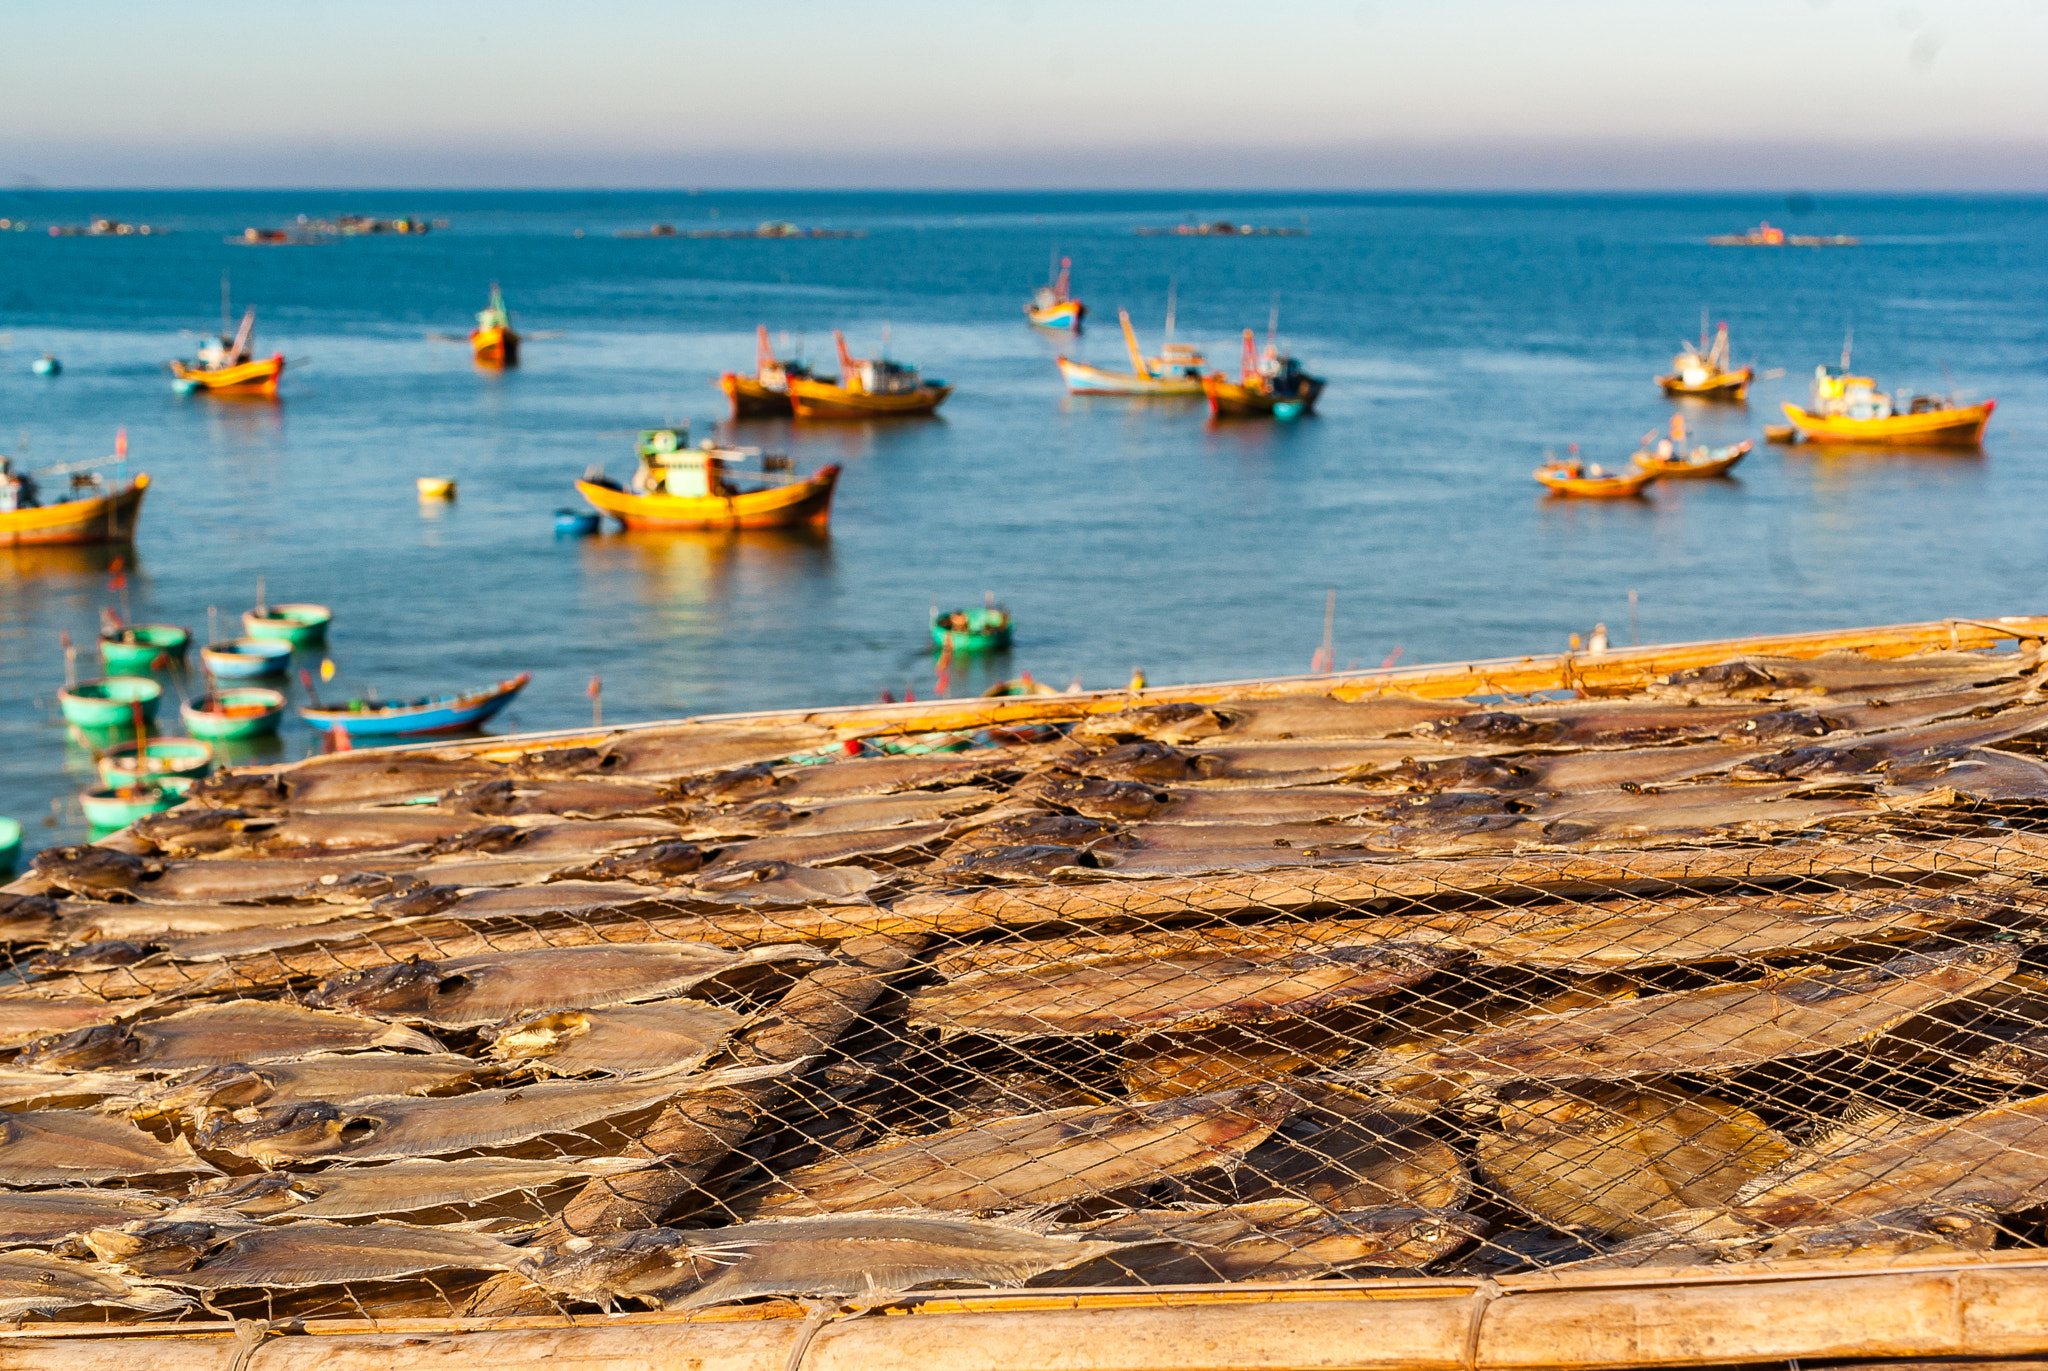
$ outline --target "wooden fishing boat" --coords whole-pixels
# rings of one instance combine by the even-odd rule
[[[494,282],[491,286],[489,301],[486,308],[477,314],[477,327],[468,335],[475,361],[480,365],[491,367],[509,367],[517,365],[521,338],[510,324],[509,315],[499,286]]]
[[[734,529],[780,528],[807,525],[822,527],[829,522],[831,500],[841,468],[832,463],[808,477],[776,486],[737,482],[731,473],[745,462],[761,455],[758,449],[687,445],[687,430],[659,429],[642,432],[638,446],[639,465],[628,490],[601,478],[578,481],[577,489],[594,508],[618,519],[625,528],[637,530]]]
[[[208,743],[190,738],[153,738],[139,745],[131,739],[101,753],[96,760],[96,770],[104,786],[116,789],[141,785],[163,785],[169,780],[182,780],[188,784],[207,775],[213,765],[214,751]]]
[[[1731,364],[1727,323],[1720,323],[1711,346],[1706,341],[1703,320],[1702,337],[1697,345],[1687,343],[1673,359],[1672,371],[1656,379],[1666,395],[1723,401],[1742,401],[1754,376],[1754,367],[1733,368]]]
[[[326,606],[308,603],[261,605],[242,615],[245,634],[251,639],[281,641],[295,648],[314,646],[324,642],[333,615]]]
[[[1633,464],[1657,477],[1690,479],[1724,476],[1752,450],[1753,442],[1745,440],[1736,444],[1716,448],[1698,447],[1688,454],[1640,451],[1632,457]]]
[[[286,641],[270,639],[243,638],[207,644],[201,648],[201,662],[210,677],[236,680],[270,678],[284,674],[289,665],[293,645]]]
[[[1024,306],[1028,321],[1034,326],[1079,333],[1086,310],[1085,304],[1070,295],[1070,258],[1060,258],[1055,278],[1035,291],[1031,301]]]
[[[83,729],[103,730],[130,727],[138,712],[144,724],[154,723],[164,687],[146,676],[110,676],[66,686],[58,694],[60,709],[67,723]]]
[[[300,708],[300,716],[317,728],[344,735],[351,740],[362,738],[389,738],[455,732],[477,727],[502,710],[530,681],[531,673],[525,673],[477,691],[437,697],[426,697],[390,702],[353,700],[340,707],[307,706]]]
[[[1168,307],[1167,338],[1158,357],[1145,358],[1135,335],[1127,310],[1119,309],[1119,318],[1131,363],[1131,372],[1115,372],[1060,357],[1056,363],[1071,394],[1130,396],[1192,397],[1203,393],[1202,371],[1207,364],[1199,348],[1171,341],[1173,311]]]
[[[110,487],[96,478],[82,485],[74,474],[73,494],[83,489],[92,492],[53,504],[0,510],[0,545],[78,544],[131,542],[150,477],[139,472],[132,482]]]
[[[1280,353],[1271,335],[1263,351],[1257,348],[1254,331],[1244,330],[1240,379],[1233,383],[1218,372],[1205,373],[1201,381],[1214,418],[1243,418],[1264,417],[1292,419],[1312,410],[1326,382],[1303,371],[1294,357]]]
[[[977,653],[997,651],[1011,646],[1012,620],[1008,610],[991,604],[984,607],[958,610],[943,614],[934,609],[930,623],[930,632],[935,648],[956,653]]]
[[[217,688],[198,699],[181,703],[181,715],[187,730],[193,737],[213,741],[235,741],[276,734],[286,706],[286,698],[281,692],[263,687],[235,686]]]
[[[174,377],[174,388],[181,393],[200,391],[215,394],[275,395],[287,360],[281,352],[263,360],[253,357],[253,332],[256,310],[249,308],[233,338],[223,337],[198,349],[195,364],[174,360],[168,364]]]
[[[166,669],[184,664],[191,636],[190,631],[179,626],[160,624],[133,624],[102,632],[99,639],[99,649],[103,665],[110,675],[140,675],[155,669]]]
[[[951,387],[941,380],[924,381],[916,368],[881,359],[857,359],[850,355],[842,333],[835,330],[834,339],[842,370],[837,384],[812,377],[789,377],[788,394],[795,417],[806,419],[861,419],[932,414],[950,393]]]
[[[1534,471],[1533,478],[1557,495],[1586,498],[1628,498],[1640,496],[1646,486],[1658,478],[1655,472],[1642,469],[1610,474],[1597,465],[1587,468],[1575,461],[1551,463]]]
[[[751,377],[735,372],[724,372],[719,379],[719,388],[728,396],[734,419],[790,417],[793,412],[788,391],[791,378],[812,378],[811,368],[799,359],[776,357],[765,324],[757,327],[757,357],[755,373]]]
[[[1896,396],[1877,390],[1874,378],[1849,374],[1849,353],[1846,347],[1840,367],[1816,366],[1809,409],[1786,402],[1782,408],[1804,440],[1817,443],[1934,446],[1979,446],[1997,401],[1964,406],[1948,395],[1912,395],[1901,390]]]

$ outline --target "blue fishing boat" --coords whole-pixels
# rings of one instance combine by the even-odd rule
[[[290,663],[292,644],[281,640],[243,638],[209,644],[202,648],[201,655],[206,671],[214,678],[242,680],[274,677],[284,674]]]
[[[530,673],[525,673],[481,690],[452,695],[395,701],[352,700],[336,708],[316,705],[301,707],[300,716],[317,728],[343,735],[351,741],[363,738],[391,738],[462,731],[482,724],[504,708],[532,678]]]
[[[599,531],[602,517],[597,511],[566,508],[558,508],[554,513],[554,524],[556,535],[566,537],[582,537],[594,535]]]

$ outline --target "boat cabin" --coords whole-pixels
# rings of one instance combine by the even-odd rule
[[[1821,416],[1865,420],[1889,419],[1895,413],[1892,397],[1877,389],[1874,378],[1848,374],[1845,368],[1821,364],[1816,367],[1812,388],[1812,412]]]
[[[1147,359],[1147,367],[1154,376],[1177,378],[1199,378],[1207,363],[1200,349],[1190,344],[1168,342],[1162,345],[1159,357]]]
[[[730,476],[750,460],[760,458],[763,470],[772,469],[760,449],[749,447],[720,447],[709,437],[696,446],[689,446],[687,427],[643,430],[636,448],[641,463],[632,481],[633,492],[645,495],[662,494],[685,498],[730,497],[760,489],[758,485],[736,483]],[[784,470],[789,466],[786,457],[779,464]]]
[[[249,362],[253,357],[253,334],[255,310],[252,306],[247,311],[237,331],[232,337],[221,335],[214,341],[201,345],[196,352],[197,360],[205,370],[222,370]]]
[[[857,379],[857,389],[869,395],[890,395],[915,393],[922,387],[919,371],[914,367],[902,365],[886,359],[863,359],[858,362],[852,379]]]

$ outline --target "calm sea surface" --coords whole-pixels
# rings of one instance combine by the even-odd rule
[[[998,595],[1019,622],[1014,651],[949,683],[957,695],[1023,670],[1058,684],[1121,685],[1138,666],[1156,683],[1307,671],[1334,586],[1338,666],[1553,651],[1600,620],[1624,643],[1635,588],[1643,641],[2041,610],[2048,579],[2048,202],[2039,199],[1422,197],[811,194],[0,194],[0,215],[28,218],[36,231],[0,234],[0,449],[35,466],[107,454],[119,425],[153,482],[127,577],[130,618],[204,627],[214,606],[227,633],[265,575],[270,598],[332,605],[337,687],[413,695],[534,672],[500,731],[587,723],[587,683],[601,675],[606,722],[933,693],[927,609]],[[958,387],[936,420],[883,424],[744,424],[736,438],[845,468],[829,536],[619,535],[557,541],[550,516],[588,464],[628,474],[635,429],[686,418],[701,437],[723,418],[715,373],[749,366],[759,322],[829,363],[833,327]],[[1736,357],[1785,374],[1757,385],[1747,406],[1687,408],[1708,442],[1756,436],[1855,327],[1855,363],[1886,385],[1996,396],[2000,405],[1982,453],[1822,454],[1762,447],[1732,481],[1661,485],[1641,503],[1554,503],[1528,477],[1547,447],[1617,464],[1674,410],[1650,381],[1705,310],[1731,323]],[[0,550],[0,812],[25,820],[30,848],[84,836],[74,796],[91,769],[55,710],[68,629],[88,673],[114,549]],[[1297,424],[1209,425],[1201,405],[1066,398],[1052,362],[1066,341],[1026,327],[1019,307],[1058,249],[1092,313],[1079,355],[1120,367],[1119,304],[1154,344],[1173,282],[1181,337],[1234,367],[1239,329],[1264,326],[1277,296],[1283,340],[1330,385],[1318,414]],[[237,304],[258,306],[258,347],[292,359],[276,403],[174,396],[163,366],[216,324],[224,268]],[[289,247],[230,246],[226,234],[347,212],[446,218],[445,231]],[[518,371],[480,373],[458,341],[495,279],[531,340]],[[620,238],[620,229],[749,227],[770,218],[864,232],[864,238],[802,241]],[[1859,235],[1855,249],[1758,251],[1704,246],[1767,216],[1799,232]],[[1306,237],[1150,238],[1132,230],[1200,217],[1304,228]],[[42,228],[101,216],[166,227],[167,237],[50,238]],[[458,503],[422,506],[415,477],[457,477]],[[317,740],[297,722],[262,756],[302,756]],[[45,349],[65,363],[58,379],[29,374]]]

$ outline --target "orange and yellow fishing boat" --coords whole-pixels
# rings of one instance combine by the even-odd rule
[[[687,445],[687,430],[659,429],[642,432],[638,446],[639,465],[628,490],[600,476],[579,481],[576,488],[590,504],[632,530],[717,530],[786,528],[806,525],[821,528],[828,524],[832,497],[841,468],[836,464],[825,466],[807,478],[780,485],[758,485],[733,479],[746,461],[762,456],[758,449],[717,447],[709,442],[695,448]]]
[[[499,286],[493,282],[487,307],[477,314],[477,327],[468,335],[475,361],[479,365],[493,367],[517,366],[521,337],[511,326],[509,316]]]
[[[1754,367],[1733,368],[1731,364],[1727,323],[1720,323],[1711,346],[1706,341],[1703,321],[1701,338],[1697,346],[1688,342],[1674,358],[1671,373],[1657,377],[1658,384],[1668,396],[1727,401],[1743,401],[1754,376]]]
[[[786,386],[794,415],[801,419],[856,419],[929,415],[950,395],[951,387],[941,380],[923,381],[916,368],[881,359],[857,359],[850,355],[841,331],[833,334],[842,370],[837,383],[806,376],[790,376]]]
[[[774,353],[765,324],[757,327],[757,357],[755,374],[751,377],[735,372],[722,373],[717,384],[729,399],[734,419],[790,417],[793,412],[789,394],[789,384],[792,378],[811,379],[812,373],[808,364],[793,358],[780,358]]]
[[[282,352],[261,360],[253,357],[253,333],[256,310],[249,308],[233,338],[223,336],[199,348],[193,365],[174,360],[168,364],[174,378],[174,388],[181,393],[200,391],[216,394],[275,395],[286,361]]]
[[[150,479],[146,473],[138,473],[133,481],[112,488],[96,481],[83,487],[74,482],[73,498],[56,503],[0,510],[0,546],[64,544],[123,543],[131,541]]]
[[[1641,468],[1619,473],[1609,473],[1596,463],[1589,468],[1575,459],[1566,461],[1553,461],[1534,471],[1533,477],[1556,495],[1585,498],[1629,498],[1639,496],[1647,485],[1658,478],[1656,473]]]
[[[1086,310],[1085,305],[1070,295],[1070,258],[1060,258],[1056,278],[1035,291],[1032,299],[1024,308],[1029,322],[1035,326],[1079,333]]]
[[[1234,383],[1215,371],[1201,377],[1213,418],[1271,417],[1289,420],[1311,411],[1326,382],[1305,372],[1294,357],[1280,353],[1269,329],[1269,340],[1262,352],[1257,348],[1254,331],[1244,330],[1240,379]]]
[[[1952,395],[1912,395],[1905,390],[1893,395],[1877,390],[1874,378],[1849,374],[1849,354],[1846,347],[1840,367],[1817,366],[1808,409],[1787,402],[1782,407],[1803,440],[1814,443],[1924,446],[1979,446],[1997,401],[1989,399],[1974,405],[1960,405]]]

